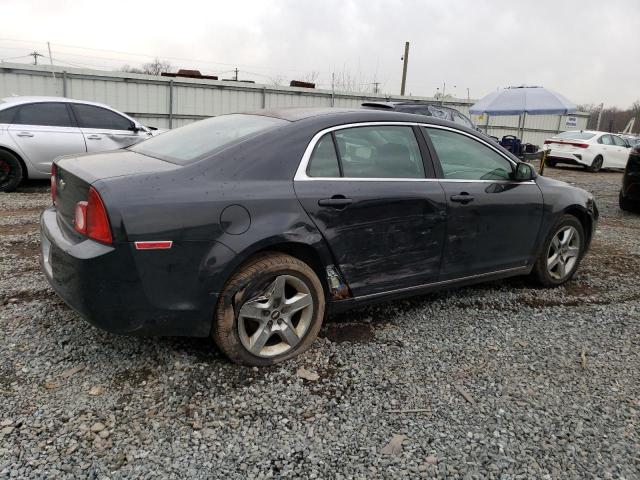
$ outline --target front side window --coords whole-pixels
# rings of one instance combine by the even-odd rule
[[[613,141],[616,146],[627,147],[627,145],[623,139],[617,136],[613,135],[612,137]]]
[[[512,163],[489,147],[465,135],[442,129],[423,128],[431,140],[438,156],[445,179],[472,180],[509,180],[513,170]]]
[[[68,127],[75,126],[70,116],[66,103],[57,103],[51,102],[49,103],[42,103],[26,104],[20,107],[13,120],[14,124],[47,126],[62,127]]]
[[[254,135],[261,133],[267,130],[285,125],[290,122],[277,118],[258,115],[242,114],[230,114],[210,118],[190,124],[148,139],[133,146],[130,150],[181,165],[186,165],[208,157],[221,150]]]
[[[384,126],[357,127],[339,130],[334,133],[344,177],[353,178],[426,178],[421,153],[415,136],[411,126]]]
[[[111,130],[130,130],[133,124],[132,121],[112,111],[97,106],[81,104],[72,104],[73,111],[78,123],[78,126],[82,128],[89,128]]]

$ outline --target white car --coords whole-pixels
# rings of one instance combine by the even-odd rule
[[[592,172],[597,172],[602,168],[617,168],[624,169],[629,155],[629,144],[618,135],[603,132],[582,130],[583,131],[571,131],[563,132],[545,141],[543,148],[549,150],[546,164],[552,167],[560,163],[582,165]]]
[[[0,99],[0,191],[12,191],[24,178],[39,179],[49,178],[53,159],[62,155],[113,150],[130,146],[154,135],[155,130],[144,125],[130,117],[103,104],[56,97],[17,97]]]

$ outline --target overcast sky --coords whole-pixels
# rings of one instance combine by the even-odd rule
[[[581,1],[545,0],[516,1],[478,0],[405,1],[395,0],[279,0],[245,1],[111,0],[107,2],[68,0],[2,0],[2,31],[0,35],[0,60],[29,62],[28,53],[35,50],[48,56],[46,41],[51,42],[55,63],[93,68],[117,68],[123,64],[138,65],[157,55],[177,68],[199,68],[203,73],[218,74],[239,67],[241,77],[264,83],[292,80],[318,71],[318,85],[330,89],[332,72],[345,73],[370,92],[376,80],[383,92],[399,94],[404,41],[411,41],[407,88],[413,95],[431,96],[446,83],[446,92],[465,99],[469,88],[471,98],[479,98],[494,90],[511,85],[540,85],[556,90],[578,104],[604,102],[606,106],[626,107],[640,97],[640,62],[636,59],[640,38],[640,0]]]

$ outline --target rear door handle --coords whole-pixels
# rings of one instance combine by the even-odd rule
[[[87,139],[96,140],[100,140],[102,137],[99,135],[92,134],[94,135],[89,135],[86,137]]]
[[[19,137],[34,137],[34,134],[29,132],[21,132],[16,135]]]
[[[322,199],[318,200],[318,206],[324,206],[331,207],[339,209],[344,208],[352,203],[354,201],[350,198],[347,198],[341,195],[335,195],[330,198]]]
[[[454,195],[450,197],[450,201],[457,202],[465,204],[470,202],[474,200],[476,198],[464,192],[458,195]]]

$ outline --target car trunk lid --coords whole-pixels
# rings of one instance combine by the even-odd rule
[[[58,218],[63,221],[69,233],[73,231],[76,204],[81,201],[87,201],[89,189],[96,181],[122,176],[165,172],[182,168],[178,165],[126,150],[119,151],[96,154],[71,156],[60,158],[55,161],[56,191],[54,202],[58,213]]]

